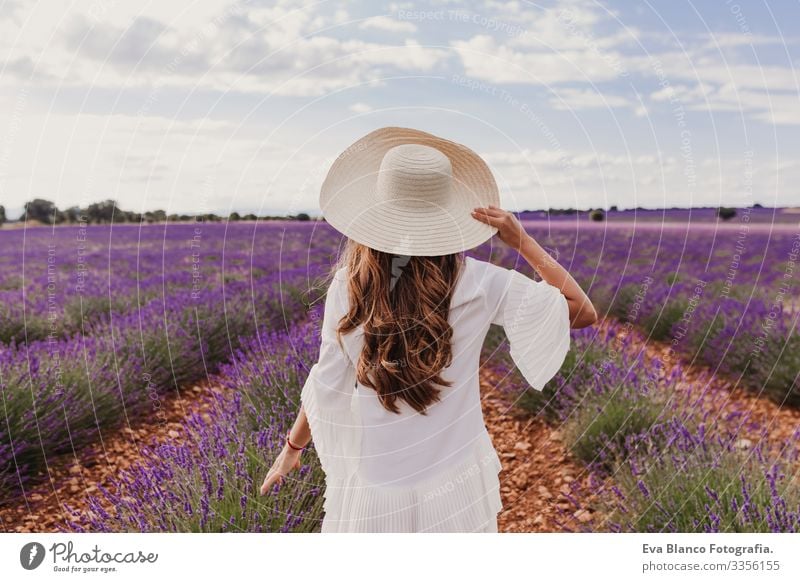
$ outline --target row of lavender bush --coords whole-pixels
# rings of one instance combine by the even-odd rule
[[[153,444],[143,449],[145,460],[119,476],[111,487],[100,487],[100,494],[91,499],[89,511],[72,511],[72,520],[64,526],[69,531],[134,532],[218,532],[222,531],[273,532],[310,532],[319,530],[322,516],[324,477],[312,446],[304,454],[302,467],[288,476],[283,485],[276,485],[270,495],[259,496],[259,487],[267,471],[284,444],[284,436],[296,417],[300,392],[310,366],[319,356],[319,330],[313,317],[287,331],[275,332],[265,328],[250,339],[243,340],[232,361],[222,366],[216,381],[223,390],[211,394],[212,413],[190,415],[184,423],[185,442],[178,444]],[[317,316],[322,314],[318,305],[311,309]]]
[[[206,377],[221,362],[227,361],[237,344],[229,330],[245,333],[257,322],[277,328],[285,324],[286,313],[302,313],[306,308],[298,301],[291,303],[286,290],[289,282],[262,286],[253,301],[243,293],[224,300],[221,292],[208,292],[202,300],[188,304],[175,301],[164,305],[155,305],[116,317],[110,322],[91,326],[86,333],[57,341],[40,341],[20,346],[13,345],[0,353],[0,391],[3,397],[5,423],[0,435],[0,500],[9,501],[19,495],[24,487],[45,477],[41,473],[49,457],[77,450],[99,440],[102,431],[114,429],[147,413],[155,414],[159,409],[161,395]]]
[[[100,274],[90,269],[81,277],[96,284],[78,289],[53,274],[54,287],[72,288],[70,300],[54,300],[43,316],[63,323],[52,328],[47,338],[35,340],[12,333],[7,344],[0,344],[0,384],[4,421],[0,430],[0,504],[16,500],[26,488],[45,479],[47,459],[63,453],[73,453],[100,439],[102,432],[133,421],[142,414],[158,412],[161,395],[208,376],[219,363],[228,361],[240,335],[248,336],[261,326],[279,330],[304,314],[314,296],[306,291],[319,266],[310,265],[303,251],[309,247],[309,229],[273,229],[263,241],[263,256],[285,268],[261,271],[259,280],[249,280],[244,274],[254,272],[240,253],[250,231],[233,232],[233,244],[223,224],[207,230],[197,261],[207,267],[205,275],[187,279],[179,257],[191,257],[194,251],[174,248],[188,243],[196,227],[181,224],[161,233],[162,241],[168,231],[171,238],[158,263],[165,277],[161,295],[142,303],[136,281],[137,264],[155,261],[155,252],[147,251],[147,262],[137,255],[135,228],[114,228],[113,244],[99,245],[85,257],[88,264],[101,261],[104,252],[115,256],[102,275],[109,278],[102,286]],[[103,294],[114,299],[101,310],[80,318],[79,331],[62,322],[72,299],[90,306],[102,301]],[[33,256],[50,246],[29,240],[24,255],[29,270],[35,262]],[[75,229],[56,229],[63,247],[74,244]],[[206,276],[215,270],[225,278],[223,285]],[[0,330],[16,325],[4,318]],[[225,246],[236,246],[239,250],[226,255]],[[33,281],[27,291],[43,290]],[[155,243],[142,240],[140,250]],[[33,312],[28,321],[36,321],[40,314]],[[150,239],[157,239],[155,230],[149,230]],[[39,234],[51,229],[35,229]]]
[[[583,224],[577,230],[562,222],[554,222],[547,232],[538,232],[539,226],[527,225],[533,235],[558,258],[588,293],[599,312],[643,329],[650,339],[665,341],[676,354],[736,378],[744,386],[781,404],[800,407],[800,335],[797,330],[800,307],[797,266],[800,259],[800,227],[785,225],[771,230],[754,228],[744,213],[726,230],[687,225],[678,229],[647,223],[607,225]],[[515,253],[499,247],[489,250],[484,247],[478,250],[482,256],[534,276],[533,270]]]
[[[563,430],[566,445],[585,466],[593,483],[588,491],[574,481],[573,510],[586,509],[580,499],[591,495],[600,500],[597,507],[605,521],[584,526],[571,519],[563,523],[571,529],[590,528],[621,532],[800,532],[800,483],[792,479],[800,452],[800,427],[780,446],[770,445],[769,426],[758,426],[741,407],[728,407],[724,415],[715,403],[726,399],[704,373],[688,386],[680,363],[665,371],[659,359],[647,359],[620,324],[611,323],[600,332],[591,328],[573,331],[573,346],[561,370],[542,392],[526,389],[505,351],[498,359],[498,370],[505,379],[501,387],[525,408],[543,415]],[[758,433],[757,439],[744,438],[746,434]]]
[[[271,279],[277,272],[305,268],[309,261],[308,250],[318,248],[329,250],[337,245],[338,235],[329,228],[314,228],[309,223],[263,222],[259,223],[212,223],[149,225],[100,225],[23,229],[0,231],[0,343],[28,343],[43,339],[68,337],[99,320],[148,307],[150,303],[190,302],[196,294],[215,289],[240,286],[248,291]],[[328,254],[315,252],[313,259]]]

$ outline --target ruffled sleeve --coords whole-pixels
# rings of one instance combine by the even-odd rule
[[[510,354],[521,374],[534,389],[541,391],[549,380],[557,373],[564,361],[570,346],[570,332],[569,309],[566,299],[559,289],[544,281],[536,281],[513,269],[496,268],[496,273],[503,281],[502,297],[497,306],[492,323],[503,326],[510,345]]]
[[[301,401],[308,420],[314,446],[325,474],[330,478],[347,478],[357,470],[360,456],[361,440],[361,424],[355,394],[356,376],[353,364],[336,339],[335,328],[344,312],[342,302],[343,288],[340,269],[327,291],[321,331],[321,343],[318,361],[312,366],[301,392]]]

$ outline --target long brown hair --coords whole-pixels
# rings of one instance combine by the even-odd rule
[[[357,380],[364,386],[374,389],[383,407],[392,412],[400,413],[396,400],[405,400],[413,409],[424,415],[428,406],[440,400],[440,386],[452,386],[452,381],[441,378],[440,371],[452,362],[452,329],[448,321],[449,308],[455,284],[464,262],[462,253],[434,256],[410,256],[385,253],[347,239],[345,249],[334,268],[347,267],[349,310],[339,321],[337,331],[338,338],[363,324],[364,346],[356,365]]]

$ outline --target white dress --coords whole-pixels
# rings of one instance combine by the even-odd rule
[[[534,389],[541,390],[560,368],[570,344],[568,304],[559,289],[543,281],[538,282],[518,272],[467,256],[450,304],[449,321],[453,329],[453,363],[441,375],[455,383],[442,389],[441,400],[431,405],[424,417],[399,398],[400,415],[384,410],[374,391],[356,382],[354,364],[363,345],[362,327],[342,336],[344,352],[336,340],[335,327],[347,310],[346,269],[338,270],[326,294],[319,360],[312,367],[300,395],[326,481],[322,532],[497,532],[497,514],[502,508],[499,487],[500,462],[483,421],[478,378],[479,354],[490,324],[503,325],[510,345],[510,354],[522,375]]]

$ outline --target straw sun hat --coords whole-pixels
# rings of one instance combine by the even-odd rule
[[[490,170],[480,156],[465,146],[420,130],[398,127],[385,127],[373,131],[352,144],[333,163],[321,188],[319,205],[327,222],[337,230],[355,241],[377,250],[399,255],[429,256],[456,253],[477,246],[493,236],[498,230],[470,216],[473,208],[499,204],[498,187]]]

